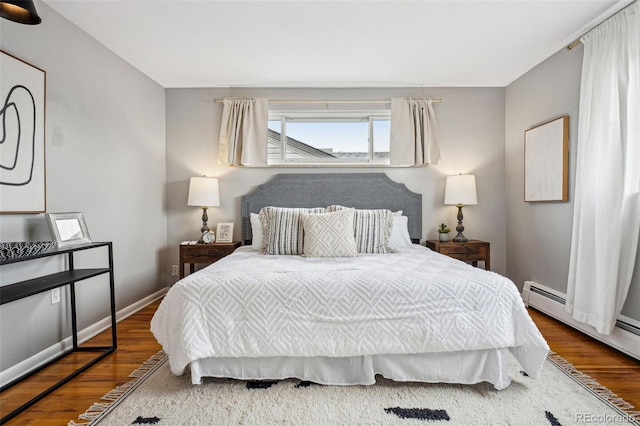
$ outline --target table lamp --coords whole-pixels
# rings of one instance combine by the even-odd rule
[[[465,205],[476,205],[477,201],[476,184],[474,175],[461,175],[448,176],[446,179],[444,204],[449,205],[456,205],[458,208],[458,215],[457,213],[458,224],[456,228],[457,234],[453,241],[456,242],[466,242],[467,238],[463,234],[464,228],[462,220],[463,220],[462,207]]]
[[[190,182],[188,198],[188,205],[201,207],[203,211],[202,220],[201,235],[210,230],[207,224],[208,218],[207,211],[208,207],[220,206],[219,190],[218,179],[207,177],[191,177]],[[203,242],[201,237],[199,242]]]

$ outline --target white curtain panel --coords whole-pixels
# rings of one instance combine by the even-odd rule
[[[423,98],[391,98],[390,158],[390,165],[395,166],[412,166],[435,165],[440,161],[440,152],[437,134],[436,118],[431,100]]]
[[[640,224],[640,8],[637,1],[581,38],[584,48],[580,101],[574,215],[566,309],[577,321],[591,325],[601,334],[611,334],[626,298],[631,281],[638,244]]]
[[[220,163],[227,164],[262,167],[267,165],[268,114],[268,99],[262,98],[224,98],[223,103],[223,111],[220,130],[218,159]]]

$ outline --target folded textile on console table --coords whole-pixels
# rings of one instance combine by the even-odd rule
[[[383,354],[414,354],[508,348],[529,375],[537,377],[549,348],[527,312],[515,285],[503,276],[471,266],[434,252],[419,244],[392,254],[373,254],[354,257],[321,259],[298,256],[268,256],[246,247],[183,279],[172,286],[152,320],[151,330],[169,357],[172,372],[180,376],[191,361],[212,357],[342,357]]]

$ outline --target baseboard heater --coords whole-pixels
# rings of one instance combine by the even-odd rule
[[[525,305],[530,306],[610,346],[628,355],[640,360],[640,321],[620,315],[616,323],[616,326],[611,335],[602,335],[596,332],[594,328],[585,324],[580,323],[573,319],[570,314],[565,312],[566,294],[557,291],[553,289],[533,281],[525,281],[522,295]]]

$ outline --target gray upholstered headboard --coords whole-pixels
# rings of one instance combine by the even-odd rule
[[[253,192],[241,197],[241,215],[242,239],[245,244],[252,240],[250,213],[258,213],[264,206],[291,207],[324,207],[335,204],[362,209],[389,209],[393,211],[401,210],[408,218],[408,228],[411,239],[418,243],[422,236],[422,195],[411,191],[403,184],[395,182],[382,173],[322,173],[318,174],[279,174],[267,183],[257,186]]]

